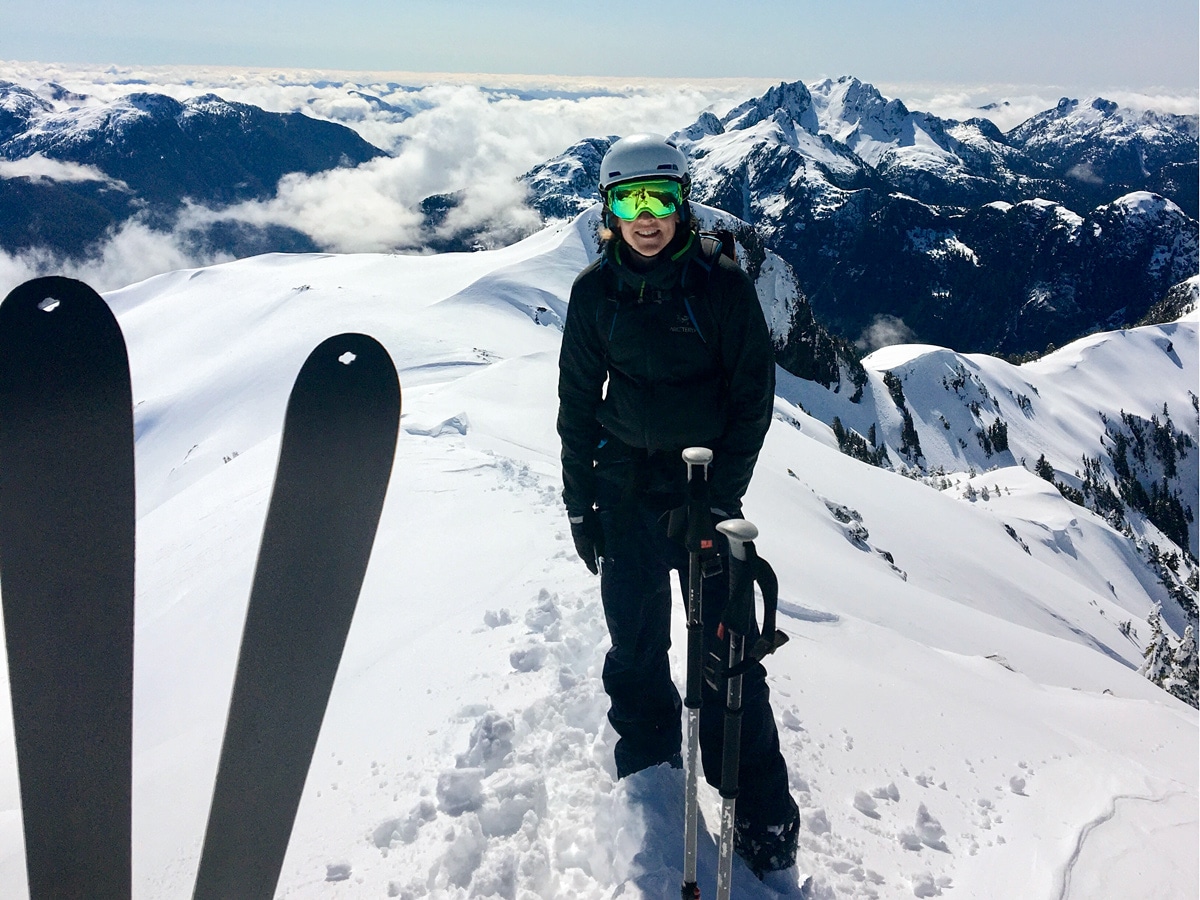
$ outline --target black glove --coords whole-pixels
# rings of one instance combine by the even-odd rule
[[[593,508],[578,516],[572,514],[569,518],[571,533],[577,552],[592,574],[598,574],[599,570],[598,560],[604,554],[604,538],[598,514]]]

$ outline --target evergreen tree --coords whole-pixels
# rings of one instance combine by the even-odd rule
[[[1193,707],[1198,707],[1198,661],[1196,644],[1193,626],[1188,625],[1181,640],[1172,653],[1169,676],[1165,685],[1171,694]]]
[[[1161,688],[1170,672],[1172,652],[1168,639],[1163,631],[1159,606],[1155,606],[1147,621],[1151,634],[1143,655],[1145,661],[1139,672]]]
[[[1052,465],[1048,463],[1044,454],[1041,454],[1038,459],[1035,465],[1035,474],[1053,484],[1055,473]]]
[[[924,457],[913,417],[907,407],[901,407],[902,419],[901,444],[900,453],[914,463]]]
[[[998,453],[1008,450],[1008,436],[1007,423],[1002,419],[998,417],[987,429],[987,433],[994,451]]]

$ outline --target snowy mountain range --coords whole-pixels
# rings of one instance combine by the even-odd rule
[[[55,92],[58,104],[12,82],[0,82],[0,160],[35,160],[42,164],[22,177],[0,178],[0,203],[6,212],[0,219],[0,246],[10,251],[39,247],[71,255],[83,253],[118,225],[136,214],[165,229],[173,226],[177,210],[186,203],[218,207],[273,196],[280,178],[289,173],[310,174],[341,166],[354,166],[386,154],[343,126],[297,113],[271,113],[245,103],[231,103],[211,94],[181,101],[160,94],[138,93],[101,105],[77,104],[86,98]],[[309,237],[295,230],[275,225],[260,231],[225,223],[192,235],[196,243],[251,253],[270,250],[297,251],[318,249]]]
[[[1174,287],[1199,269],[1197,243],[1197,117],[1128,109],[1102,98],[1063,101],[1003,133],[984,114],[961,122],[917,111],[850,76],[810,84],[785,82],[719,116],[707,111],[675,135],[696,161],[695,198],[750,223],[762,244],[791,266],[818,322],[842,338],[872,349],[881,322],[903,337],[968,351],[1027,355],[1095,331],[1137,322]],[[387,154],[347,127],[299,113],[278,114],[207,95],[183,101],[145,92],[103,103],[51,84],[28,88],[5,81],[0,95],[0,250],[86,258],[121,225],[135,220],[178,237],[197,257],[327,249],[329,236],[286,206],[272,213],[246,211],[244,201],[273,199],[286,173],[312,174],[378,160]],[[408,251],[477,249],[529,233],[541,223],[567,221],[594,202],[597,166],[612,137],[588,137],[522,176],[532,214],[499,224],[487,216],[509,214],[520,199],[508,191],[500,213],[472,209],[464,190],[431,196],[395,214],[416,219],[396,248]],[[346,99],[394,122],[427,113],[434,100],[401,88],[384,99],[349,84]]]
[[[914,111],[852,77],[813,84],[783,84],[719,117],[707,112],[675,136],[694,161],[694,197],[753,224],[765,243],[793,267],[819,321],[852,340],[864,336],[880,316],[901,320],[910,337],[960,349],[1014,354],[1041,350],[1098,329],[1137,321],[1176,284],[1197,273],[1197,118],[1127,110],[1100,98],[1085,104],[1068,99],[1005,134],[983,117],[961,123]],[[533,203],[547,219],[583,209],[595,200],[596,167],[611,139],[585,141],[526,176]]]
[[[135,897],[188,897],[194,880],[251,577],[290,384],[309,350],[334,332],[363,331],[383,341],[400,370],[405,405],[393,476],[374,554],[306,788],[277,896],[293,898],[655,898],[675,895],[682,865],[682,779],[665,768],[616,782],[600,670],[607,642],[597,583],[575,556],[561,505],[555,413],[558,346],[572,279],[595,255],[593,211],[501,250],[431,256],[278,254],[160,276],[106,295],[129,342],[135,409],[138,517],[134,828]],[[780,372],[774,419],[745,506],[781,582],[781,626],[793,638],[767,665],[793,792],[801,809],[800,864],[809,900],[918,897],[1094,900],[1189,896],[1197,881],[1200,726],[1196,712],[1139,674],[1157,610],[1175,642],[1190,619],[1145,548],[1169,539],[1137,512],[1109,518],[1067,498],[1084,487],[1084,461],[1125,441],[1127,466],[1158,480],[1167,464],[1162,442],[1147,431],[1140,457],[1130,424],[1167,423],[1182,496],[1196,500],[1198,316],[1194,309],[1175,321],[1094,335],[1026,365],[924,345],[892,345],[867,357],[857,384],[848,373],[829,387]],[[0,894],[24,896],[23,855],[9,705],[0,698]],[[700,878],[713,879],[717,797],[703,785]],[[779,341],[796,297],[759,279],[760,298]],[[761,885],[739,863],[734,896],[748,900],[800,895],[796,884]],[[852,431],[893,460],[889,469],[858,460],[842,434]],[[1173,563],[1195,596],[1195,564],[1181,548]],[[681,605],[671,658],[678,678],[684,642]],[[1034,471],[1044,456],[1058,485]]]

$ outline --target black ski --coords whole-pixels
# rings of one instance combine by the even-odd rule
[[[131,387],[125,344],[118,324],[104,300],[84,283],[60,277],[35,278],[13,290],[0,306],[0,575],[30,892],[32,898],[129,898],[131,891],[132,681],[133,675],[135,506],[134,457]]]
[[[321,725],[369,559],[394,457],[401,405],[398,377],[387,351],[370,336],[345,333],[327,340],[313,351],[299,373],[288,402],[277,471],[253,580],[226,730],[194,894],[195,900],[269,900],[274,894]]]

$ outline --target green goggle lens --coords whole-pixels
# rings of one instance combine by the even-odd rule
[[[610,189],[607,194],[607,206],[612,213],[621,219],[631,221],[637,218],[643,211],[647,211],[657,218],[663,218],[677,211],[683,204],[683,188],[679,182],[666,179],[656,179],[619,185]]]

